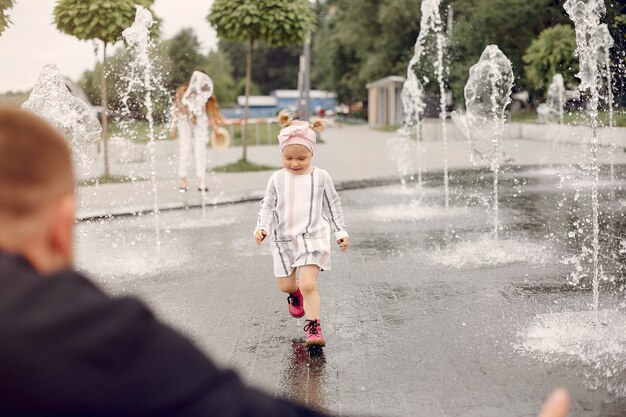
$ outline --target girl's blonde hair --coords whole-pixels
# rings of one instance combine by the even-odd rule
[[[277,120],[278,122],[283,128],[296,124],[303,124],[307,122],[303,121],[293,120],[293,116],[288,110],[284,109],[279,112]],[[321,119],[317,119],[311,124],[307,123],[310,129],[314,130],[316,132],[322,132],[325,130],[326,126],[330,124],[329,120]]]

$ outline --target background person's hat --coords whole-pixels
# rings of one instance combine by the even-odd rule
[[[225,151],[230,145],[230,136],[229,131],[222,127],[217,127],[212,130],[211,136],[211,145],[215,150],[220,151]]]

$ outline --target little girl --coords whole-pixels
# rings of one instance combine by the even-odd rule
[[[283,169],[272,174],[262,201],[256,228],[254,233],[257,244],[261,244],[265,237],[270,233],[270,245],[274,262],[274,271],[279,289],[288,294],[289,313],[296,318],[306,315],[306,346],[325,346],[320,323],[320,298],[317,288],[318,271],[331,269],[329,227],[334,231],[336,240],[343,252],[349,248],[349,239],[344,222],[340,201],[330,176],[325,170],[312,166],[311,161],[316,148],[316,133],[325,130],[323,121],[317,121],[311,126],[306,122],[293,120],[284,109],[279,115],[279,122],[283,127],[278,136],[282,158]],[[297,280],[295,270],[299,270]]]

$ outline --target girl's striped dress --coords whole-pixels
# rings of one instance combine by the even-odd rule
[[[283,169],[272,174],[262,201],[255,232],[261,229],[266,230],[270,238],[270,245],[274,261],[274,272],[277,277],[289,276],[295,267],[306,265],[317,265],[323,270],[331,269],[330,254],[330,228],[334,233],[335,241],[348,236],[344,222],[343,212],[339,198],[331,178],[325,170],[314,167],[309,174],[294,175]]]

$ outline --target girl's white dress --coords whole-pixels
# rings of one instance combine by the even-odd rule
[[[330,256],[330,228],[334,233],[335,241],[348,236],[344,222],[344,217],[340,201],[331,178],[325,170],[313,166],[311,173],[298,175],[290,173],[284,169],[273,173],[269,180],[265,195],[262,201],[255,232],[261,229],[267,231],[270,238],[270,246],[274,261],[274,272],[277,277],[289,276],[295,267],[306,265],[317,265],[323,270],[331,269]]]

